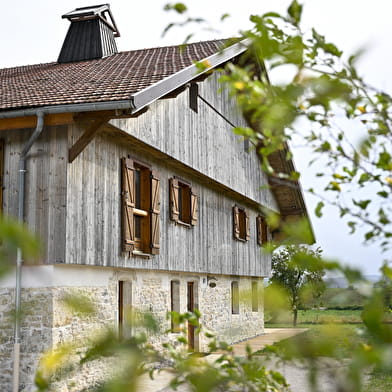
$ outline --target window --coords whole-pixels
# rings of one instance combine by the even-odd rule
[[[175,177],[174,177],[169,180],[170,196],[170,217],[173,221],[187,225],[192,226],[196,225],[198,220],[198,199],[197,195],[193,189],[191,188],[190,184]]]
[[[118,288],[118,312],[119,334],[120,338],[129,338],[131,335],[131,321],[132,313],[131,315],[132,307],[132,286],[131,282],[123,281],[119,281]]]
[[[262,246],[268,242],[268,227],[266,223],[266,221],[264,217],[260,215],[256,217],[257,240],[258,245]]]
[[[239,290],[238,283],[237,281],[233,281],[231,284],[231,299],[232,305],[231,303],[232,310],[232,314],[239,314]]]
[[[258,310],[258,282],[256,281],[252,281],[251,287],[252,289],[251,296],[252,294],[252,310],[253,312],[257,312]]]
[[[171,311],[174,312],[180,313],[180,282],[178,281],[172,280],[171,283]],[[172,316],[171,322],[171,326],[172,332],[180,332],[180,325],[174,321]]]
[[[158,174],[150,168],[128,158],[122,158],[122,203],[123,207],[122,216],[122,250],[128,252],[158,254],[160,246],[160,227],[159,223],[160,215],[160,184]]]
[[[250,236],[250,232],[249,217],[245,209],[235,206],[233,208],[233,234],[234,238],[241,241],[245,241],[249,240]]]

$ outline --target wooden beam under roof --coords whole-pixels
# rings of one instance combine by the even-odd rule
[[[101,127],[106,124],[109,118],[105,117],[103,118],[99,118],[93,121],[80,137],[69,150],[69,163],[72,163],[75,158],[80,154],[91,141],[95,136]]]
[[[29,128],[35,128],[37,123],[37,116],[28,116],[26,117],[8,118],[0,119],[0,130],[7,130]],[[74,122],[73,113],[61,113],[59,114],[51,114],[45,115],[44,120],[44,126],[55,126],[59,125],[70,124]]]

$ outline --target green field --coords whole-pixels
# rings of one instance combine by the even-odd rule
[[[361,324],[361,310],[337,310],[327,309],[323,310],[315,309],[310,310],[300,310],[298,313],[298,325],[313,324]],[[279,312],[279,314],[270,315],[266,311],[266,324],[284,324],[288,324],[292,323],[292,313],[288,311],[286,312]]]

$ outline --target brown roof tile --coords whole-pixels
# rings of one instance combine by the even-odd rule
[[[190,44],[185,47],[175,46],[137,50],[119,53],[106,58],[65,64],[51,63],[0,69],[0,111],[63,104],[83,103],[113,101],[129,99],[131,95],[193,64],[193,62],[201,60],[219,51],[223,44],[224,40],[216,40]]]

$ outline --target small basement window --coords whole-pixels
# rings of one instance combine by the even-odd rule
[[[238,283],[237,281],[233,281],[231,284],[231,304],[232,314],[239,314],[239,288]]]
[[[258,312],[258,282],[256,281],[252,281],[251,285],[252,289],[251,293],[252,295],[252,312]]]
[[[175,312],[180,313],[180,282],[176,280],[172,280],[171,283],[171,312]],[[180,326],[172,317],[171,320],[171,328],[172,332],[180,332],[181,329]]]

